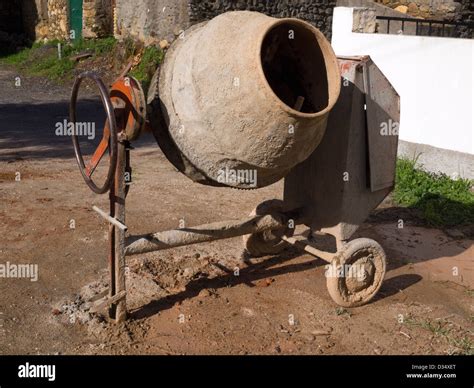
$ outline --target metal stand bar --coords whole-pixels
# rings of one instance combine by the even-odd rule
[[[304,239],[299,241],[297,238],[293,237],[281,236],[282,240],[308,253],[329,263],[331,263],[335,255],[336,254],[330,252],[322,251],[314,247],[309,244],[308,240]]]
[[[113,297],[117,294],[124,294],[117,303],[112,304],[113,317],[117,323],[125,321],[127,316],[126,301],[125,266],[126,268],[125,253],[125,230],[114,226],[113,227],[115,233],[114,246],[115,252],[114,269],[114,295],[110,295]],[[118,155],[117,166],[114,185],[114,194],[115,219],[122,224],[125,224],[125,211],[126,189],[125,174],[128,169],[127,162],[129,159],[128,141],[120,141],[118,145]]]
[[[166,231],[140,236],[132,236],[126,239],[127,245],[125,251],[125,255],[133,255],[188,245],[235,237],[260,232],[271,229],[276,229],[284,227],[286,223],[284,215],[267,215],[263,216],[257,216],[243,220],[219,222],[187,228],[178,229]]]
[[[128,162],[129,158],[128,141],[120,141],[118,145],[117,163],[114,182],[110,189],[110,216],[105,214],[99,209],[93,209],[109,221],[109,275],[110,277],[108,298],[103,302],[99,303],[96,309],[103,308],[109,306],[109,317],[119,323],[125,321],[127,314],[126,306],[125,261],[125,234],[127,229],[125,225],[125,203],[126,193],[125,172],[129,170]]]
[[[127,231],[127,226],[121,223],[114,218],[113,218],[106,213],[102,210],[96,206],[93,206],[93,210],[96,212],[103,218],[110,223],[125,231]]]
[[[108,299],[112,299],[116,295],[115,284],[115,271],[116,263],[115,240],[115,226],[113,223],[109,223],[108,239],[109,251],[108,257],[109,259],[109,286]],[[109,193],[109,209],[110,217],[115,219],[115,184],[112,184]],[[116,307],[115,306],[109,304],[109,317],[114,320]]]
[[[126,293],[127,292],[123,291],[116,294],[112,297],[110,297],[104,300],[100,299],[99,298],[98,302],[91,307],[90,312],[98,312],[108,307],[112,304],[117,302],[125,297]]]

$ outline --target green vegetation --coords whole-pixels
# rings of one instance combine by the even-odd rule
[[[427,330],[434,334],[435,336],[444,337],[448,344],[453,346],[459,350],[461,354],[470,355],[474,355],[474,344],[470,338],[466,336],[459,338],[455,337],[452,333],[452,329],[449,321],[440,319],[430,320],[417,320],[412,317],[408,317],[404,320],[404,324],[408,326],[417,327]]]
[[[164,52],[160,49],[154,46],[149,46],[144,49],[142,57],[140,62],[137,67],[130,72],[130,75],[136,78],[140,82],[141,82],[144,90],[147,91],[150,84],[151,79],[158,66],[163,60],[164,56]]]
[[[111,63],[114,59],[123,63],[117,64],[116,68],[123,68],[128,61],[136,55],[141,52],[141,59],[137,66],[129,74],[139,80],[142,84],[146,92],[154,73],[164,57],[164,52],[158,47],[150,46],[143,49],[140,43],[127,39],[118,47],[119,43],[113,38],[104,38],[102,39],[80,40],[70,43],[56,40],[45,43],[36,43],[30,48],[26,48],[17,53],[0,58],[0,62],[16,66],[21,71],[29,75],[42,76],[57,81],[71,79],[73,75],[73,71],[78,62],[72,59],[76,54],[90,53],[92,57],[84,60],[91,61],[102,58],[107,63]],[[62,58],[59,60],[57,47],[60,42],[62,47]],[[113,54],[118,51],[122,54],[117,58]]]
[[[117,41],[113,38],[103,38],[105,39],[87,40],[80,40],[70,43],[56,40],[46,43],[36,43],[30,48],[26,48],[17,53],[5,57],[0,60],[1,62],[16,66],[22,71],[28,74],[38,76],[43,76],[53,80],[57,80],[70,78],[77,61],[71,60],[72,56],[82,53],[90,53],[94,57],[110,53],[114,48]],[[61,43],[62,51],[61,59],[59,59],[58,52],[58,43]]]
[[[74,69],[75,63],[68,58],[64,58],[59,60],[56,55],[48,55],[43,59],[36,62],[32,62],[30,66],[28,67],[29,73],[33,75],[44,76],[51,79],[58,80],[68,75]]]
[[[467,224],[472,224],[474,221],[474,192],[472,191],[473,181],[465,179],[458,179],[454,180],[444,174],[435,174],[424,171],[421,166],[418,168],[416,160],[399,159],[397,164],[396,177],[396,184],[394,192],[394,199],[398,204],[419,209],[428,223],[434,226],[451,226]]]
[[[0,62],[1,62],[13,65],[19,65],[23,63],[27,60],[32,49],[28,48],[26,48],[16,53],[12,54],[11,54],[3,58],[0,58]]]
[[[350,317],[353,315],[346,309],[342,307],[337,307],[335,311],[336,315],[339,316],[346,314]]]
[[[64,46],[64,55],[69,56],[77,54],[81,52],[90,52],[96,55],[102,55],[107,54],[113,51],[117,43],[116,39],[112,37],[98,39],[82,40],[78,40],[71,44]]]
[[[445,336],[449,334],[450,330],[445,327],[446,323],[441,322],[441,320],[430,321],[428,320],[418,321],[412,317],[408,317],[405,319],[405,323],[410,326],[417,326],[429,331],[436,335],[441,335]]]

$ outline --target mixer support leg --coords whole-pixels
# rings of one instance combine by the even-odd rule
[[[125,271],[126,267],[125,254],[125,235],[126,231],[110,223],[109,236],[109,268],[110,276],[109,297],[112,298],[122,295],[116,302],[111,305],[109,312],[110,317],[118,323],[125,321],[127,317]],[[118,145],[118,158],[114,184],[110,192],[110,214],[119,222],[125,225],[125,209],[126,191],[127,179],[126,174],[130,172],[129,161],[129,143],[126,141],[120,141]]]

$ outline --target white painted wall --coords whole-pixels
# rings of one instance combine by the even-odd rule
[[[474,154],[474,40],[464,39],[377,34],[359,33],[352,33],[352,8],[335,7],[333,19],[332,45],[337,55],[369,55],[390,81],[401,97],[400,139],[411,142],[467,153]]]

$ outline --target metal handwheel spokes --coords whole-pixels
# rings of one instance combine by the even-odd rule
[[[80,170],[84,180],[91,190],[98,194],[103,194],[109,191],[113,181],[116,169],[117,161],[117,124],[113,105],[109,96],[109,91],[97,74],[93,72],[84,72],[77,77],[73,86],[70,104],[70,123],[74,124],[74,129],[72,137],[76,159]],[[101,99],[106,112],[107,119],[104,127],[102,139],[90,160],[86,165],[82,154],[76,129],[76,108],[79,89],[82,81],[87,78],[93,80],[98,87]],[[100,187],[93,181],[92,175],[108,149],[110,157],[107,175],[104,183]]]

